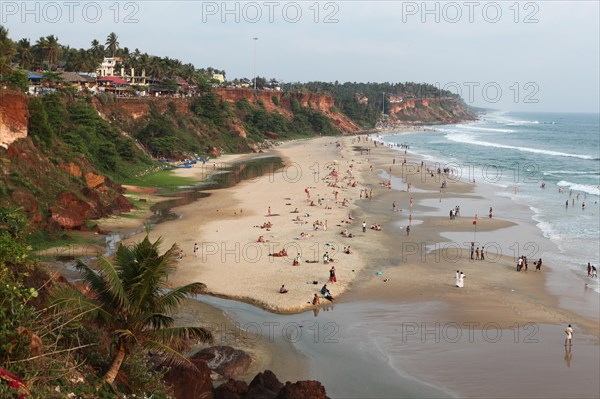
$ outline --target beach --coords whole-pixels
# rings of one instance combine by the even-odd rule
[[[438,387],[440,396],[482,396],[486,386],[505,385],[505,397],[552,396],[553,390],[538,386],[540,379],[564,378],[562,397],[593,397],[598,391],[598,378],[581,379],[575,369],[598,375],[598,320],[563,303],[548,286],[546,275],[559,265],[545,264],[537,273],[531,256],[528,269],[516,273],[516,258],[526,252],[525,244],[535,242],[541,252],[548,243],[531,222],[527,209],[508,204],[509,198],[496,198],[484,187],[437,172],[433,164],[409,151],[404,152],[352,136],[290,141],[258,156],[282,158],[282,169],[261,171],[262,175],[223,190],[207,190],[210,196],[175,209],[178,219],[156,225],[149,235],[154,239],[161,236],[166,247],[176,243],[185,253],[171,282],[174,286],[196,281],[205,283],[209,295],[242,301],[280,315],[273,315],[274,320],[304,320],[314,313],[314,319],[338,323],[342,344],[315,348],[307,341],[294,342],[295,351],[277,350],[277,357],[292,360],[301,353],[308,358],[308,366],[293,371],[298,375],[319,379],[340,398],[350,394],[335,372],[322,368],[324,348],[339,356],[342,350],[350,359],[361,359],[361,348],[347,349],[359,330],[387,332],[371,342],[386,356],[372,359],[377,373],[406,374],[414,379],[412,388],[384,384],[376,391],[362,391],[362,396],[381,397],[391,389],[390,397],[418,395],[420,387]],[[461,372],[476,372],[474,361],[450,371],[461,358],[456,346],[471,359],[513,353],[515,360],[525,347],[537,353],[556,352],[559,358],[554,367],[546,365],[535,384],[517,373],[491,377],[507,367],[516,367],[508,359],[495,365],[487,361],[482,383],[454,384]],[[585,337],[586,352],[565,376],[564,327],[573,323],[577,336]],[[487,340],[453,342],[440,331],[452,330],[488,332],[491,328],[512,339],[491,345]],[[470,241],[486,246],[485,260],[470,260]],[[199,180],[207,175],[209,165],[177,172]],[[226,156],[217,160],[221,167],[257,156]],[[517,345],[535,329],[543,339],[530,346]],[[456,288],[455,274],[458,269],[466,275],[464,288]],[[319,290],[326,283],[335,302],[325,299]],[[431,327],[430,338],[405,345]],[[537,370],[535,357],[517,366]],[[461,215],[451,220],[447,212],[459,204]],[[238,311],[227,317],[251,320]],[[329,282],[331,266],[335,267],[336,282]],[[435,391],[422,391],[421,396],[439,396]],[[488,218],[488,207],[497,210],[493,218]],[[310,304],[316,293],[322,305]],[[255,356],[258,364],[264,364],[264,354]],[[269,256],[285,249],[288,256]],[[128,238],[128,242],[140,240],[141,234]],[[322,260],[326,252],[331,259],[326,265]],[[345,254],[342,248],[350,246],[353,253]],[[360,383],[353,388],[361,398]],[[566,290],[576,290],[580,287],[562,286]],[[377,380],[373,373],[365,382]],[[398,308],[407,318],[398,318]],[[435,340],[436,325],[441,339]],[[292,264],[300,254],[299,266]],[[370,228],[380,224],[381,232]],[[340,233],[346,229],[352,238]],[[195,242],[199,250],[196,255],[193,250]],[[287,292],[279,293],[282,284]],[[351,316],[354,307],[358,315]]]

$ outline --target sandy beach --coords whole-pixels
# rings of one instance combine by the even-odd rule
[[[329,137],[288,142],[260,156],[277,156],[283,160],[283,168],[243,182],[229,189],[208,191],[211,196],[176,209],[179,219],[155,226],[151,233],[152,238],[162,237],[166,246],[176,244],[186,252],[171,283],[178,285],[194,281],[206,283],[208,294],[243,301],[276,313],[296,313],[320,307],[310,303],[316,293],[324,307],[332,304],[319,291],[325,283],[337,302],[349,307],[354,303],[387,303],[396,305],[440,303],[439,310],[428,309],[424,322],[471,323],[478,330],[491,323],[506,332],[543,324],[558,332],[568,324],[574,324],[578,334],[585,334],[596,352],[599,335],[598,321],[561,306],[557,297],[548,291],[546,283],[547,264],[537,273],[530,256],[528,270],[515,272],[516,256],[526,251],[509,251],[511,241],[525,242],[537,233],[525,214],[520,219],[519,214],[488,217],[488,207],[503,207],[498,199],[491,198],[474,185],[437,172],[435,165],[421,165],[421,160],[412,155],[361,140],[356,137]],[[472,240],[487,246],[485,260],[471,260],[469,245]],[[191,168],[177,172],[199,180],[206,177],[208,168]],[[219,167],[254,157],[253,155],[220,157]],[[455,274],[458,269],[465,274],[465,288],[455,287]],[[462,214],[451,221],[446,211],[460,204]],[[478,396],[483,391],[475,386],[459,395]],[[335,267],[336,282],[328,282],[331,266]],[[325,265],[322,256],[327,252],[332,260]],[[423,373],[421,368],[407,366],[406,370]],[[508,391],[507,397],[518,397],[518,391]],[[270,256],[285,249],[287,256]],[[469,347],[476,354],[489,350]],[[430,382],[447,382],[445,375]],[[350,255],[342,251],[348,245],[353,249]],[[381,225],[381,232],[370,228],[374,224]],[[589,367],[597,369],[592,355]],[[133,242],[141,237],[137,235],[127,239]],[[351,234],[351,238],[340,234],[344,230]],[[283,284],[288,293],[279,293]],[[299,254],[299,265],[292,264]],[[368,226],[363,233],[362,221]],[[195,243],[200,250],[194,255]],[[557,337],[552,345],[564,338]]]

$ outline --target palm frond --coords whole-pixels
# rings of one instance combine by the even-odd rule
[[[208,342],[212,339],[212,335],[210,331],[201,327],[173,327],[169,328],[165,328],[158,330],[152,330],[146,335],[149,341],[156,341],[174,348],[177,349],[183,345],[188,340],[197,339],[203,342]]]
[[[154,351],[166,356],[165,363],[173,366],[182,366],[197,369],[195,365],[183,354],[174,348],[173,348],[158,341],[149,340],[144,342],[143,349]]]
[[[174,323],[174,319],[167,315],[160,313],[156,313],[145,312],[137,314],[135,318],[130,319],[130,325],[137,330],[144,331],[157,330],[163,328],[168,328],[172,327]]]
[[[111,311],[116,312],[119,306],[119,303],[114,301],[115,296],[112,292],[111,281],[107,279],[105,269],[111,268],[105,264],[109,263],[107,259],[101,257],[98,262],[99,270],[98,272],[80,260],[77,260],[76,267],[83,275],[83,280],[94,296],[102,303],[104,308]]]
[[[97,304],[94,300],[87,297],[78,290],[72,287],[62,287],[54,290],[50,297],[50,306],[72,313],[83,319],[99,322],[107,322],[112,319],[113,314],[107,311]]]
[[[109,260],[104,257],[100,257],[98,264],[98,266],[102,272],[102,276],[105,283],[105,293],[110,297],[111,301],[117,309],[124,307],[126,304],[127,300],[123,283],[116,268]]]
[[[202,283],[196,282],[184,286],[178,287],[170,291],[166,294],[161,296],[156,305],[156,309],[161,312],[169,314],[179,306],[183,300],[192,295],[200,293],[206,288],[206,285]]]
[[[172,248],[163,255],[159,255],[161,239],[160,238],[155,242],[151,244],[147,238],[134,249],[136,258],[141,265],[141,274],[139,280],[132,288],[135,294],[131,296],[136,297],[136,307],[142,307],[142,304],[149,305],[151,309],[154,309],[156,303],[162,295],[162,291],[166,284],[168,276],[177,269],[176,253]]]

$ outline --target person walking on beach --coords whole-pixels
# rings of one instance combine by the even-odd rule
[[[455,283],[456,287],[460,287],[460,271],[457,270],[456,272],[455,279]]]
[[[541,272],[542,260],[542,258],[538,258],[540,259],[536,262],[533,263],[536,265],[536,270],[535,270],[536,272],[539,271]]]
[[[492,207],[490,207],[489,212],[489,218],[492,219]]]
[[[592,276],[591,275],[591,264],[592,263],[588,262],[587,269],[588,277]]]
[[[410,233],[410,226],[409,224],[406,228],[406,231],[408,237]]]
[[[464,280],[465,276],[463,272],[460,272],[459,279],[459,286],[460,288],[464,288]]]
[[[475,260],[480,260],[480,251],[479,247],[477,247],[475,253]]]
[[[482,246],[480,254],[480,260],[485,260],[484,247],[485,246]]]
[[[195,243],[193,248],[193,252],[196,257],[198,257],[199,251],[199,247],[197,243]]]
[[[393,201],[392,205],[392,209],[395,213],[396,209],[396,201]]]
[[[572,346],[572,342],[573,332],[572,326],[569,324],[567,328],[565,329],[566,337],[565,342],[565,346],[570,345],[568,346]]]
[[[329,271],[329,281],[330,283],[334,283],[337,282],[336,274],[334,265],[333,265]]]
[[[271,216],[271,208],[269,205],[268,210],[268,216]]]
[[[473,260],[474,258],[474,250],[475,250],[474,246],[474,242],[471,242],[470,253],[470,259]]]
[[[366,231],[366,221],[363,221],[362,224],[362,228],[364,234]]]
[[[597,278],[597,270],[595,266],[592,266],[591,278]]]

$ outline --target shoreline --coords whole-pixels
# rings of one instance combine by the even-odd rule
[[[308,318],[307,311],[313,310],[315,317],[340,318],[336,312],[318,312],[327,308],[308,305],[308,293],[314,293],[326,279],[328,264],[303,264],[298,268],[291,266],[291,259],[273,259],[262,256],[255,262],[243,263],[242,248],[259,248],[252,237],[264,232],[273,236],[270,246],[260,248],[279,249],[274,244],[301,242],[303,259],[314,257],[328,241],[340,246],[351,244],[355,252],[342,260],[352,259],[356,264],[337,267],[344,282],[331,285],[333,296],[343,293],[335,302],[339,308],[366,306],[386,320],[388,316],[372,306],[399,306],[415,312],[417,322],[478,323],[477,332],[489,323],[495,323],[506,334],[512,334],[515,326],[523,327],[531,323],[556,332],[566,323],[573,323],[578,335],[584,334],[591,352],[597,351],[599,334],[596,322],[561,307],[558,299],[548,288],[546,272],[515,273],[513,259],[505,256],[477,263],[468,261],[468,253],[457,252],[459,268],[467,273],[466,289],[453,287],[453,274],[458,265],[441,256],[436,261],[436,249],[430,245],[466,241],[462,237],[472,233],[470,204],[481,203],[484,215],[490,200],[477,186],[463,182],[449,182],[447,190],[439,197],[439,176],[420,182],[420,174],[414,174],[404,181],[398,164],[391,159],[402,160],[402,153],[379,145],[368,158],[357,154],[357,136],[322,138],[289,142],[257,156],[282,156],[291,185],[286,186],[271,175],[224,190],[212,190],[207,198],[176,208],[179,219],[158,225],[150,234],[163,236],[166,246],[178,241],[187,252],[173,281],[176,285],[193,281],[209,282],[209,297],[240,301],[267,311],[277,320]],[[309,170],[309,181],[315,181],[314,172],[322,173],[321,167],[335,160],[343,171],[353,159],[353,172],[360,184],[355,190],[345,190],[344,195],[352,198],[348,207],[313,210],[303,200],[305,183],[296,181],[292,172],[299,165]],[[518,220],[479,218],[477,234],[494,236],[499,240],[513,237],[517,228],[526,225],[534,229],[519,230],[519,234],[541,234],[525,211]],[[391,358],[374,369],[391,366],[399,373],[415,376],[417,380],[464,396],[476,396],[476,387],[462,391],[443,375],[430,376],[414,364],[391,365],[399,359]],[[318,218],[328,216],[330,223],[327,231],[306,231],[316,237],[311,240],[293,240],[304,225],[282,228],[294,214],[287,213],[297,203]],[[323,354],[312,351],[309,346],[303,348],[311,366],[295,369],[292,373],[324,381],[342,396],[347,395],[336,379],[317,364],[324,361]],[[267,350],[276,355],[257,354],[256,367],[269,363],[274,356],[281,360],[280,367],[294,360],[298,349],[267,346]],[[452,221],[436,207],[440,199],[447,208],[459,203],[469,214]],[[218,243],[216,253],[194,258],[190,246],[195,242]],[[282,281],[293,290],[301,291],[290,304],[281,304],[294,296],[278,294],[276,290]],[[380,223],[384,231],[361,232],[360,223],[363,219],[369,223]],[[233,290],[270,291],[261,299],[237,294]],[[398,255],[398,248],[413,243],[419,243],[416,254]],[[411,195],[414,199],[412,229],[408,238],[404,228],[408,223]],[[353,224],[337,226],[335,221],[349,212],[354,216]],[[373,191],[373,201],[356,199],[362,187]],[[332,158],[331,150],[336,140],[344,141],[343,152]],[[311,193],[335,204],[329,193],[311,187]],[[388,173],[391,166],[393,191],[380,185]],[[275,226],[268,232],[253,226],[272,220]],[[340,237],[339,230],[346,226],[356,237],[350,239]],[[301,283],[308,275],[320,281],[316,287]],[[269,202],[279,216],[267,216],[264,209]],[[402,210],[392,213],[391,204],[395,199]],[[230,293],[210,288],[215,284],[230,289]],[[434,357],[428,359],[430,367],[440,366]],[[485,353],[486,348],[470,349],[474,354]],[[424,305],[429,316],[417,316]],[[431,303],[444,304],[432,310],[426,306]],[[547,351],[556,344],[551,342],[542,344]],[[407,182],[413,183],[413,193],[406,191]],[[299,269],[309,270],[308,274],[294,274]],[[518,348],[508,347],[506,351],[517,354]],[[233,159],[249,159],[258,155],[253,154]],[[293,278],[301,282],[296,285],[287,283]],[[553,334],[542,332],[548,342]],[[409,153],[410,162],[420,159]],[[204,246],[203,250],[214,251],[214,247]],[[195,169],[184,169],[183,173],[193,173]],[[420,348],[429,349],[425,342],[421,342]],[[326,374],[315,374],[314,367]],[[217,239],[205,241],[213,234]],[[384,323],[382,328],[388,329],[392,326]],[[125,241],[138,240],[136,235]]]
[[[274,313],[281,314],[290,314],[302,312],[309,309],[313,309],[314,306],[307,304],[309,297],[305,296],[303,300],[295,305],[286,304],[282,306],[262,298],[258,298],[252,295],[239,294],[211,289],[210,284],[206,294],[240,301],[257,306]],[[378,151],[383,150],[381,154],[373,156],[374,171],[375,176],[370,176],[365,179],[362,186],[376,189],[375,193],[377,200],[381,200],[376,192],[380,190],[378,183],[381,179],[377,174],[384,173],[386,162],[380,159],[378,161],[375,157],[383,158],[388,157],[393,157],[400,158],[401,154],[397,151],[384,147],[378,146]],[[357,136],[349,137],[329,137],[306,140],[296,140],[285,143],[273,149],[259,155],[263,157],[272,155],[277,156],[281,156],[285,160],[285,164],[289,166],[292,159],[285,156],[286,147],[291,146],[304,146],[307,144],[312,145],[319,140],[324,141],[347,140],[345,141],[356,140],[351,137],[359,137]],[[338,285],[333,284],[336,289],[336,295],[348,292],[355,283],[363,284],[365,279],[355,277],[364,275],[364,267],[360,267],[357,263],[365,262],[360,259],[356,262],[352,262],[352,273],[345,277],[350,277],[350,281],[338,291]],[[421,186],[417,181],[413,182],[414,186],[418,191],[423,190],[428,192],[415,192],[412,195],[417,203],[431,197],[437,187],[438,176],[434,176],[433,181],[427,181]],[[452,198],[467,197],[465,198],[478,199],[474,194],[475,188],[471,184],[460,181],[458,182],[453,182],[449,185],[453,187]],[[215,202],[225,201],[221,204],[233,207],[235,206],[231,198],[225,199],[231,191],[241,191],[240,186],[248,185],[254,183],[242,183],[230,189],[226,190],[219,190],[209,191]],[[414,222],[421,222],[425,224],[425,228],[428,224],[432,223],[443,232],[450,226],[443,217],[421,216],[415,216]],[[371,203],[364,204],[351,201],[351,205],[346,210],[353,213],[359,212],[355,216],[355,222],[360,219],[365,211],[364,215],[371,211]],[[316,242],[319,244],[334,241],[337,245],[341,246],[347,243],[354,243],[353,249],[355,249],[357,244],[360,248],[362,246],[357,240],[352,241],[348,240],[342,241],[341,238],[334,234],[332,237],[331,233],[327,238],[322,238]],[[204,221],[215,224],[218,221],[223,221],[222,217],[228,218],[236,224],[240,222],[240,218],[235,219],[230,215],[209,215],[205,213],[201,215]],[[195,212],[188,208],[194,207],[195,203],[176,208],[183,212],[179,220],[170,222],[171,223],[185,222],[186,217],[194,217],[194,214],[199,214],[198,211]],[[246,155],[237,155],[225,156],[232,158],[221,161],[224,164],[229,164],[238,160],[255,158],[257,154],[250,154]],[[384,250],[383,246],[378,248],[377,243],[369,242],[370,249],[362,248],[351,255],[357,259],[356,252],[364,254],[368,250],[373,252],[379,250]],[[506,227],[509,225],[514,225],[514,223],[506,220],[501,221],[495,217],[494,221],[497,225],[489,228],[493,230]],[[276,261],[280,261],[264,257],[266,250],[261,250],[261,256],[260,261],[264,262],[267,259],[271,263],[277,262],[280,268],[288,266],[284,263]],[[196,261],[190,257],[190,252],[188,249],[186,258],[183,259],[182,265],[182,269],[189,265],[189,263]],[[186,174],[187,177],[194,177],[194,168],[190,169],[184,169],[176,172],[179,174]],[[180,276],[178,281],[190,281],[185,279],[192,277],[193,272],[189,270],[183,271],[184,276]],[[278,240],[287,244],[294,243],[293,238],[289,237],[288,231],[288,237]],[[225,251],[223,254],[216,254],[222,258],[218,259],[218,263],[222,264],[221,260],[227,260],[228,255]],[[242,242],[250,248],[255,244],[251,241],[246,239],[245,241],[236,241]],[[202,229],[209,230],[207,226],[197,228],[196,232],[202,236]],[[458,231],[465,231],[471,227],[467,224],[462,226]],[[403,177],[397,175],[395,169],[392,174],[394,179],[400,179]],[[480,232],[484,232],[483,222],[487,220],[483,220],[478,227]],[[218,244],[225,247],[227,242],[224,237]],[[326,282],[323,277],[314,277],[318,279],[320,285]],[[406,192],[393,190],[392,194],[401,195]],[[260,217],[258,212],[254,212],[252,221]],[[276,298],[280,298],[279,294],[277,295],[272,295],[268,298],[272,301]],[[434,241],[440,242],[444,241],[442,237],[438,236]],[[243,261],[240,256],[234,263],[242,263]],[[128,239],[128,241],[136,239],[140,235],[136,235]],[[367,164],[362,164],[362,160],[355,163],[364,167]],[[381,195],[386,198],[386,190],[382,190]],[[276,248],[275,244],[269,246],[264,249]],[[289,256],[285,259],[291,263],[292,256]],[[340,230],[339,223],[336,223],[335,229]],[[326,273],[321,266],[321,276]],[[201,202],[212,201],[208,197]],[[387,235],[387,232],[379,232],[382,236]],[[313,255],[323,251],[312,251]],[[448,197],[449,193],[447,190],[444,198]],[[338,218],[343,213],[337,212]],[[263,230],[256,230],[258,235]],[[278,268],[272,271],[281,272]],[[544,277],[544,286],[546,286],[546,279]],[[209,260],[207,259],[197,259],[200,261]],[[359,172],[364,174],[364,168]],[[239,204],[239,198],[235,198],[237,202]],[[357,232],[356,239],[361,231]],[[388,220],[382,223],[389,223],[389,218]],[[274,181],[269,184],[277,184]],[[352,227],[356,230],[356,224]],[[274,285],[274,291],[278,287]],[[413,227],[413,238],[415,233]],[[412,153],[411,157],[416,157]],[[352,156],[352,153],[346,155]],[[372,144],[371,140],[368,144]],[[402,212],[406,212],[405,208]],[[211,249],[207,247],[203,249]],[[202,281],[201,277],[198,281]],[[314,260],[319,260],[318,257]],[[329,144],[333,144],[331,141]],[[415,210],[419,207],[417,206]],[[385,216],[380,217],[385,218]]]

